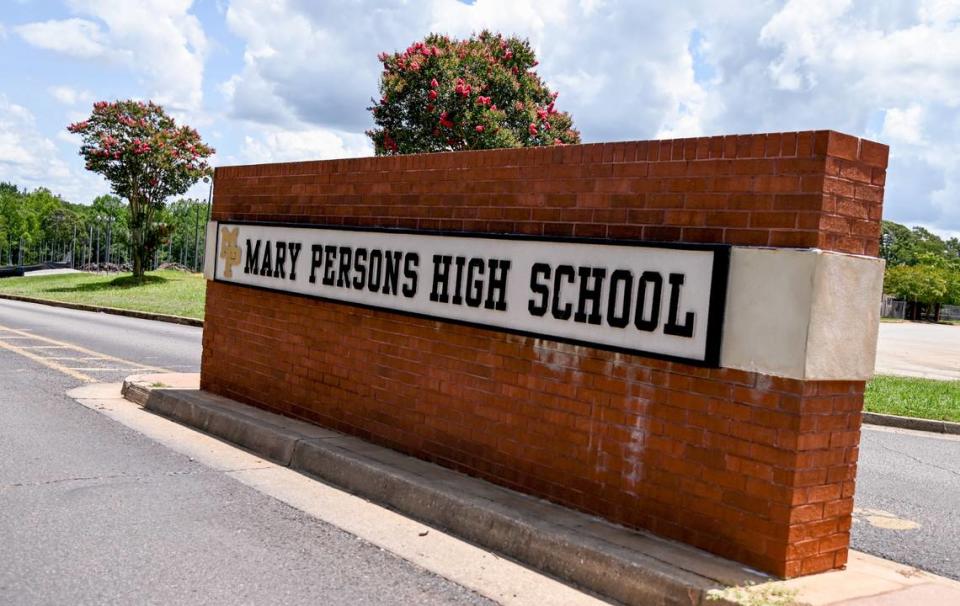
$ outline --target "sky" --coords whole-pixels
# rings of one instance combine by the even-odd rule
[[[214,165],[372,155],[372,147],[363,132],[373,124],[366,108],[378,94],[379,52],[402,50],[431,31],[462,38],[485,28],[529,38],[540,58],[539,74],[560,94],[557,108],[571,112],[585,142],[833,129],[891,145],[885,200],[885,218],[912,225],[923,225],[943,235],[960,235],[960,0],[689,0],[473,0],[0,0],[0,179],[31,189],[42,185],[74,202],[87,203],[110,188],[99,176],[86,172],[77,154],[79,140],[65,131],[67,124],[87,117],[95,100],[152,99],[195,128],[217,149]],[[197,184],[188,194],[206,198],[207,187]]]

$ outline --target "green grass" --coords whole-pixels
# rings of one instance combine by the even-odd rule
[[[960,422],[960,381],[942,381],[938,380],[878,375],[867,384],[865,396],[865,409],[870,412],[948,421]]]
[[[0,279],[0,293],[13,294],[51,300],[182,316],[201,319],[204,313],[205,291],[205,281],[202,274],[192,274],[170,270],[147,272],[144,284],[137,285],[130,274],[104,274],[81,273]]]

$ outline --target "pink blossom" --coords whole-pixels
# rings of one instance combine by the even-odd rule
[[[482,125],[476,125],[475,127],[475,131],[479,133],[485,132],[484,131],[484,126]]]
[[[538,130],[535,124],[534,123],[530,123],[528,127],[528,131],[531,136],[535,136],[538,134]]]
[[[432,100],[436,100],[438,96],[438,94],[436,90],[430,90],[428,94],[429,99],[432,101]]]
[[[397,151],[398,146],[393,138],[389,134],[385,132],[384,135],[384,139],[383,144],[386,149],[393,152]]]
[[[430,83],[431,88],[434,89],[438,88],[439,86],[439,84],[436,78],[433,78]]]

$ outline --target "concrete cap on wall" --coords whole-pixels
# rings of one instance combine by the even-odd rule
[[[734,247],[732,251],[720,366],[803,380],[865,380],[872,376],[875,362],[884,264],[883,259],[811,249],[785,249]]]

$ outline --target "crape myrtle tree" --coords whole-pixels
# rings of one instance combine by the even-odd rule
[[[485,31],[466,40],[455,40],[443,35],[432,34],[399,53],[380,53],[379,60],[384,65],[380,81],[381,100],[368,109],[372,112],[376,128],[367,132],[374,144],[377,155],[389,155],[456,150],[558,145],[581,142],[579,134],[573,127],[571,115],[555,108],[557,93],[551,92],[533,69],[539,64],[528,41]]]
[[[206,159],[214,153],[214,149],[203,142],[195,129],[179,125],[159,105],[149,102],[127,100],[111,102],[101,101],[94,104],[92,114],[87,120],[71,124],[67,130],[83,137],[79,154],[84,157],[87,169],[101,174],[110,182],[113,193],[128,200],[130,241],[134,277],[142,282],[146,264],[165,233],[165,226],[155,221],[168,197],[184,194],[195,182],[211,173]]]

